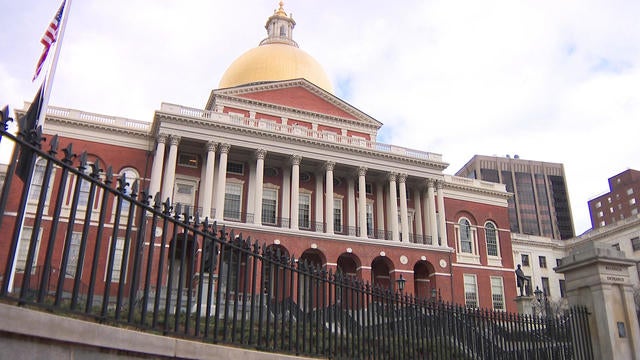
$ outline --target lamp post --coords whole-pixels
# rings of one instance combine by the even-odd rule
[[[536,290],[534,292],[535,297],[541,307],[544,306],[544,312],[545,315],[548,319],[550,317],[549,304],[547,294],[541,290],[540,290],[538,286],[536,286]],[[542,303],[544,300],[544,305]]]
[[[399,279],[396,280],[398,290],[399,290],[402,295],[405,285],[406,281],[403,277],[402,274],[400,274]]]

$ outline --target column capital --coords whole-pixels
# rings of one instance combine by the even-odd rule
[[[427,188],[434,188],[435,186],[436,181],[433,179],[429,178],[427,179],[426,180]]]
[[[267,152],[267,150],[263,148],[259,148],[255,150],[255,155],[256,159],[260,160],[264,160],[266,156]]]
[[[324,165],[324,169],[327,171],[333,171],[335,167],[336,163],[332,161],[326,161]]]
[[[397,177],[398,182],[401,183],[406,183],[407,175],[408,174],[398,174]]]
[[[290,156],[290,158],[291,164],[295,166],[299,166],[301,162],[302,158],[302,156],[298,154],[294,154]]]
[[[443,181],[439,180],[437,181],[436,182],[436,188],[439,190],[443,189]]]
[[[171,146],[175,146],[179,145],[181,138],[180,136],[175,135],[171,135],[170,138],[170,144]]]
[[[391,172],[387,174],[387,178],[389,181],[393,181],[395,182],[397,178],[397,173],[395,173]]]
[[[212,141],[208,141],[205,146],[207,152],[215,152],[218,144]]]
[[[166,144],[169,137],[169,135],[167,134],[162,133],[158,134],[156,139],[158,143]]]
[[[226,154],[228,154],[230,150],[231,145],[227,143],[223,143],[219,145],[220,152]]]
[[[368,168],[364,167],[359,167],[357,172],[358,174],[358,176],[365,176],[367,172]]]

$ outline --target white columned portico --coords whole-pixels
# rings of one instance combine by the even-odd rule
[[[228,154],[230,150],[230,144],[225,143],[219,145],[220,153],[220,159],[218,169],[218,179],[216,184],[215,197],[215,218],[219,220],[224,220],[224,207],[226,183],[227,163],[228,158]]]
[[[283,173],[282,196],[282,216],[281,214],[282,220],[281,227],[289,228],[291,223],[290,220],[291,189],[291,168],[287,166],[283,166],[282,169]]]
[[[300,155],[292,155],[291,158],[291,218],[291,229],[299,229],[299,189],[300,169],[300,165],[302,158]]]
[[[367,167],[359,167],[358,172],[358,224],[360,232],[359,235],[362,238],[367,238],[368,236],[367,232],[366,209],[367,202],[366,201],[366,182],[365,175],[366,177]]]
[[[264,149],[257,149],[255,153],[256,161],[255,179],[254,200],[254,224],[262,224],[262,206],[263,190],[264,168],[264,162],[267,151]]]
[[[165,134],[159,134],[157,138],[157,144],[153,162],[150,182],[149,189],[149,194],[155,198],[156,194],[160,191],[161,186],[162,174],[162,170],[164,162],[165,149],[165,145],[167,141],[168,136]],[[161,199],[162,202],[167,199]]]
[[[401,221],[402,241],[405,242],[411,242],[409,231],[409,225],[407,203],[407,193],[406,182],[407,174],[399,174],[398,178],[400,201],[400,211]]]
[[[421,195],[421,191],[416,189],[413,193],[413,200],[415,211],[415,232],[416,238],[419,243],[424,243],[422,224],[422,216]]]
[[[427,181],[427,200],[426,198],[427,206],[426,215],[429,226],[428,234],[431,235],[432,245],[438,245],[438,230],[436,209],[435,194],[435,180],[429,178]]]
[[[169,155],[167,161],[167,162],[163,179],[163,183],[162,190],[163,188],[162,196],[163,202],[168,198],[173,198],[173,192],[175,180],[175,172],[177,159],[177,155],[178,145],[180,141],[180,137],[176,136],[171,136],[170,141]]]
[[[207,217],[212,218],[212,209],[211,204],[213,189],[214,170],[215,166],[215,160],[217,144],[210,141],[206,143],[207,156],[206,157],[206,164],[204,176],[201,180],[203,193],[202,198],[202,211],[203,216]]]
[[[446,226],[446,220],[444,204],[443,187],[443,182],[438,180],[436,184],[437,194],[438,214],[439,226],[440,246],[444,247],[448,246]]]
[[[347,176],[347,223],[348,235],[353,236],[357,234],[356,229],[355,199],[355,182],[353,176]]]
[[[329,161],[325,163],[325,194],[326,192],[325,201],[325,215],[326,223],[325,232],[329,234],[334,234],[334,207],[333,184],[333,171],[335,166],[335,162]]]
[[[374,237],[378,238],[385,239],[385,228],[384,205],[384,186],[380,183],[376,183],[376,224],[375,228],[377,231]]]
[[[389,199],[390,213],[388,217],[390,219],[390,223],[392,236],[392,240],[396,241],[400,241],[400,238],[398,228],[398,211],[397,202],[396,183],[396,179],[397,175],[394,173],[389,173],[388,177],[389,183]]]

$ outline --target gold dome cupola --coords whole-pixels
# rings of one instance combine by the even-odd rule
[[[269,18],[266,23],[267,37],[260,42],[259,46],[249,50],[236,59],[228,68],[223,75],[219,83],[219,88],[228,88],[243,85],[303,78],[323,89],[333,94],[333,86],[322,66],[311,56],[299,48],[298,44],[293,40],[292,33],[296,24],[291,15],[285,12],[282,1],[280,1],[279,6]]]

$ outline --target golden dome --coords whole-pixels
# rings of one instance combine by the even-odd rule
[[[219,84],[220,88],[234,87],[239,85],[269,81],[276,81],[303,78],[333,94],[333,88],[331,82],[322,67],[315,59],[299,48],[286,44],[272,43],[259,46],[246,52],[234,61],[225,72]]]
[[[259,46],[244,53],[233,62],[222,76],[218,88],[225,88],[254,83],[287,80],[303,78],[333,94],[333,87],[329,78],[319,63],[311,56],[299,48],[297,43],[292,38],[293,29],[296,24],[292,17],[283,10],[283,1],[279,2],[279,7],[268,20],[265,26],[268,36],[260,42]]]

